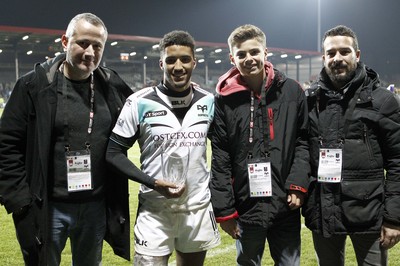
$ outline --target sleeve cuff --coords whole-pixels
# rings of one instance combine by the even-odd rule
[[[224,222],[228,220],[235,219],[239,217],[238,213],[237,212],[236,210],[234,213],[228,216],[222,217],[216,217],[216,221],[219,223]]]
[[[309,192],[307,190],[307,189],[297,185],[291,184],[289,188],[289,190],[293,190],[298,191],[305,193]]]

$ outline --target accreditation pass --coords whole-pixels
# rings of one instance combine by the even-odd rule
[[[81,151],[71,151],[66,154],[67,166],[67,174],[68,188],[68,192],[75,192],[89,190],[93,189],[92,185],[91,168],[90,152],[85,150]]]
[[[319,158],[318,177],[318,182],[333,183],[341,183],[342,161],[342,149],[338,149],[320,148]]]
[[[272,196],[272,192],[271,169],[271,164],[268,160],[267,162],[248,162],[248,172],[250,192],[250,197],[267,197]]]

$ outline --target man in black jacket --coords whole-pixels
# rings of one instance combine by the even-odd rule
[[[356,35],[351,29],[345,26],[338,26],[325,32],[322,44],[324,65],[319,78],[307,91],[309,104],[310,138],[310,151],[312,174],[308,199],[303,208],[306,224],[313,232],[314,245],[320,265],[344,265],[344,250],[347,234],[351,238],[357,259],[358,265],[387,265],[387,250],[395,245],[400,240],[400,103],[397,96],[379,85],[378,74],[360,62],[360,52]]]
[[[4,205],[8,213],[12,213],[17,235],[26,265],[59,265],[62,251],[69,236],[71,243],[73,265],[97,265],[101,264],[103,239],[107,239],[118,255],[130,260],[128,190],[127,181],[115,177],[106,166],[105,153],[109,136],[126,98],[131,94],[131,90],[114,71],[99,66],[101,61],[107,37],[107,30],[101,19],[91,13],[84,13],[76,16],[71,20],[65,33],[62,37],[62,43],[65,53],[36,66],[34,70],[25,75],[18,80],[2,116],[0,132],[0,203]]]
[[[212,203],[216,217],[222,228],[237,241],[237,265],[260,265],[267,238],[271,255],[276,265],[300,265],[300,207],[307,191],[309,168],[309,156],[307,136],[307,108],[305,95],[300,85],[277,70],[267,60],[266,35],[255,25],[243,25],[234,30],[228,39],[231,61],[235,66],[219,79],[215,104],[214,130],[212,136],[212,177],[210,185]]]

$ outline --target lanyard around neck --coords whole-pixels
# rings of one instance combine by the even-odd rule
[[[67,105],[68,101],[67,92],[67,83],[65,75],[63,73],[64,66],[65,62],[63,62],[60,68],[61,71],[60,71],[62,75],[60,75],[61,79],[59,79],[59,83],[61,80],[62,86],[63,102],[62,106],[63,106],[64,127],[65,145],[65,150],[68,151],[70,150],[69,138],[68,115],[68,110]],[[90,148],[90,144],[88,140],[92,132],[93,127],[94,115],[94,77],[93,72],[91,72],[90,77],[90,106],[89,119],[89,123],[87,131],[87,141],[85,141],[86,148],[88,149]]]
[[[263,141],[263,145],[261,145],[261,151],[267,158],[269,155],[269,143],[267,131],[268,120],[266,102],[265,79],[261,88],[261,112],[262,122],[261,124]],[[255,95],[253,89],[250,92],[250,113],[249,134],[249,138],[248,142],[249,146],[248,153],[248,157],[251,158],[253,157],[252,152],[253,154],[254,142],[254,129],[255,121],[254,123],[255,111]]]

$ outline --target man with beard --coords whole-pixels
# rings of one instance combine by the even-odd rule
[[[324,66],[317,81],[307,91],[309,108],[310,136],[310,154],[312,171],[309,189],[309,196],[303,208],[303,213],[308,228],[312,230],[314,245],[320,265],[344,265],[344,251],[346,239],[348,235],[353,243],[358,265],[387,265],[387,250],[395,245],[400,240],[400,103],[398,97],[380,85],[378,74],[360,61],[360,52],[356,35],[350,28],[340,25],[326,32],[322,41]]]

